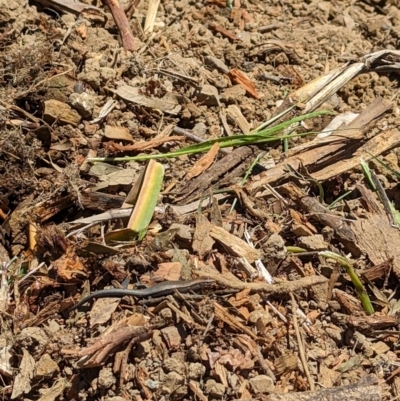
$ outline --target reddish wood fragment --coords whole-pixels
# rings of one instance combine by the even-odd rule
[[[65,283],[72,283],[81,282],[87,275],[87,270],[85,266],[82,262],[80,258],[75,254],[73,249],[71,247],[64,256],[63,254],[58,260],[52,262],[53,268],[56,270],[59,280]]]
[[[208,27],[213,31],[221,33],[224,36],[233,41],[239,41],[239,38],[233,33],[217,24],[212,22],[213,23],[209,23]]]
[[[260,99],[260,95],[258,94],[254,83],[249,79],[245,73],[240,70],[236,68],[229,71],[229,76],[233,83],[239,84],[245,89],[248,94],[256,99]]]
[[[124,146],[114,142],[109,142],[104,144],[105,148],[110,152],[116,152],[137,151],[141,151],[151,149],[159,146],[164,143],[168,142],[177,141],[181,141],[185,140],[185,136],[167,136],[169,137],[156,138],[152,140]]]
[[[213,4],[218,6],[222,8],[226,8],[226,0],[206,0],[206,3],[209,4]]]
[[[366,279],[372,282],[385,276],[385,277],[392,271],[393,267],[393,262],[394,258],[392,257],[390,258],[384,262],[369,269],[362,273],[362,276]]]
[[[182,264],[179,262],[167,262],[163,263],[159,263],[157,271],[154,272],[153,277],[154,281],[170,280],[172,281],[181,279],[180,278],[182,269]]]
[[[124,11],[117,0],[104,0],[104,2],[109,8],[117,26],[119,30],[123,47],[127,51],[133,51],[137,49],[131,29],[128,21]]]
[[[185,178],[189,180],[199,175],[203,172],[209,168],[214,161],[217,155],[220,148],[220,147],[219,143],[215,143],[207,153],[203,157],[198,160],[187,174]]]

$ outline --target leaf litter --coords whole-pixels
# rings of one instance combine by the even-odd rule
[[[104,5],[63,0],[24,1],[0,3],[3,12],[0,30],[0,173],[0,306],[1,310],[0,353],[1,394],[4,399],[71,400],[85,399],[260,400],[394,400],[400,391],[398,350],[399,268],[400,236],[395,218],[398,207],[398,87],[399,53],[396,49],[400,14],[395,1],[282,2],[244,1],[104,1]],[[119,288],[150,291],[151,297],[101,298],[72,311],[74,305],[95,291]],[[364,173],[366,162],[380,188],[377,192]],[[158,158],[158,162],[143,163],[147,158]]]

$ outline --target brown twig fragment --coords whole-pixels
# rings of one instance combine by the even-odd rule
[[[140,142],[130,145],[121,145],[114,142],[110,142],[106,143],[106,147],[108,151],[113,153],[118,152],[122,152],[141,151],[151,149],[159,146],[167,142],[182,141],[186,139],[184,136],[164,136],[166,137],[157,138],[147,141]]]
[[[120,369],[120,373],[119,386],[121,389],[126,381],[126,377],[128,364],[128,358],[131,352],[134,345],[138,342],[136,337],[135,337],[130,340],[130,341],[128,345],[123,352],[121,364]]]
[[[250,336],[251,338],[256,339],[258,338],[256,334],[252,332],[249,328],[244,325],[237,319],[231,314],[230,314],[228,310],[216,302],[213,303],[214,307],[214,310],[216,318],[222,321],[228,325],[232,330],[237,331],[243,332]]]
[[[299,327],[297,319],[297,303],[294,296],[291,291],[290,295],[292,302],[293,324],[295,331],[298,344],[299,351],[300,357],[301,362],[309,383],[310,389],[311,391],[315,391],[315,387],[313,379],[311,376],[310,371],[308,367],[307,361],[306,354],[302,337],[300,333]]]
[[[128,51],[132,51],[136,50],[136,43],[135,45],[133,34],[123,8],[120,5],[118,0],[104,0],[104,2],[109,8],[117,26],[119,30],[124,50]]]
[[[124,326],[122,327],[118,327],[109,333],[108,333],[97,338],[94,344],[80,350],[74,350],[62,349],[62,353],[65,355],[69,355],[81,357],[85,357],[78,362],[78,366],[83,367],[88,367],[97,366],[103,364],[111,354],[112,354],[125,343],[133,340],[138,343],[139,342],[144,341],[150,337],[152,333],[151,329],[147,327]]]
[[[217,283],[226,287],[242,290],[248,289],[253,292],[263,292],[266,294],[274,294],[294,292],[301,289],[308,288],[327,282],[326,278],[322,276],[307,276],[294,281],[288,281],[272,284],[261,282],[250,282],[252,283],[243,282],[229,272],[224,272],[223,275],[212,268],[208,266],[203,266],[202,269],[195,272],[199,277],[209,277],[216,281]]]
[[[382,391],[379,385],[378,378],[374,375],[369,375],[362,378],[358,382],[345,386],[335,387],[323,389],[319,391],[295,392],[288,394],[271,394],[267,397],[269,401],[339,401],[345,400],[360,401],[380,401],[382,398]]]
[[[239,39],[236,35],[219,25],[213,22],[212,22],[210,23],[209,23],[208,27],[215,32],[219,32],[220,33],[224,36],[233,41],[238,41]]]
[[[254,82],[242,71],[237,68],[235,68],[230,70],[228,75],[233,83],[241,85],[246,91],[249,95],[256,99],[260,99],[260,96],[257,91]]]

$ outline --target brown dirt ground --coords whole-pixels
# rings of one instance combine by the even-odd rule
[[[0,292],[0,396],[6,400],[229,400],[278,400],[281,393],[308,400],[317,399],[317,392],[331,388],[346,392],[345,385],[356,384],[355,394],[339,393],[334,399],[389,400],[399,396],[398,271],[391,265],[399,250],[397,230],[383,260],[370,251],[345,245],[325,220],[309,221],[310,210],[301,209],[281,182],[275,189],[284,197],[281,201],[262,191],[248,192],[230,212],[234,197],[207,203],[182,215],[177,210],[198,198],[183,197],[187,172],[201,156],[187,156],[159,160],[166,167],[162,194],[151,227],[143,241],[112,248],[102,245],[102,234],[121,227],[121,219],[114,219],[78,232],[71,221],[119,208],[145,164],[139,162],[91,164],[86,157],[136,155],[142,151],[112,152],[113,147],[165,139],[142,153],[167,152],[192,143],[189,139],[166,140],[178,126],[205,140],[243,132],[229,111],[236,105],[252,130],[270,118],[285,96],[327,72],[378,50],[399,48],[400,12],[398,0],[378,1],[235,0],[231,11],[223,0],[165,0],[160,3],[153,35],[142,33],[148,2],[120,1],[127,11],[137,50],[124,52],[111,13],[101,2],[84,0],[102,10],[106,18],[84,13],[77,15],[56,9],[51,2],[0,1],[0,261],[4,264]],[[400,123],[398,72],[367,72],[356,77],[339,90],[327,106],[336,112],[361,112],[378,97],[388,102],[392,108],[373,126],[376,131],[392,130],[397,136]],[[212,268],[217,281],[212,288],[202,288],[184,297],[171,295],[158,300],[102,299],[75,312],[67,310],[85,293],[120,284],[126,279],[147,285],[161,279],[189,279]],[[361,200],[363,176],[359,166],[322,183],[326,205],[350,190],[351,194],[332,213],[351,219],[370,216]],[[280,292],[238,284],[252,281],[238,256],[243,252],[244,229],[248,230],[261,258],[277,283],[300,282],[293,298],[287,289]],[[368,317],[363,310],[348,274],[338,270],[333,261],[314,254],[302,257],[289,256],[284,247],[292,245],[312,251],[327,249],[349,256],[372,298],[376,314]],[[242,169],[203,185],[200,195],[209,195],[209,189],[227,188],[240,182],[256,152],[269,151],[258,163],[267,167],[282,160],[281,145],[261,146],[248,155]],[[400,206],[397,178],[375,162],[371,162],[396,208]],[[251,96],[225,72],[236,68],[247,74],[260,97]],[[137,88],[139,102],[128,101],[112,92],[123,84]],[[174,109],[161,110],[140,102],[143,96],[166,104],[165,94],[172,94]],[[311,182],[297,177],[293,182],[315,200],[319,189]],[[232,254],[232,237],[216,240],[215,227],[221,227],[238,239],[239,252]],[[399,170],[399,147],[381,155],[391,168]],[[108,100],[115,100],[114,107],[103,119],[95,120]],[[309,129],[318,130],[330,120],[321,118],[306,123]],[[389,223],[370,219],[371,227]],[[297,306],[306,314],[294,317]],[[292,140],[290,147],[309,140]],[[220,60],[213,65],[210,57]]]

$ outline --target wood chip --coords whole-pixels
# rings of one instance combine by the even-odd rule
[[[219,143],[215,143],[207,153],[196,162],[187,174],[185,178],[189,180],[199,175],[209,167],[214,161],[217,155],[220,148],[220,147]]]
[[[258,338],[256,334],[252,332],[249,328],[242,323],[235,317],[231,314],[229,313],[228,309],[225,308],[220,305],[216,302],[213,303],[214,307],[214,311],[217,318],[221,320],[228,325],[231,329],[248,334],[251,338],[256,339]]]
[[[243,240],[225,230],[224,228],[216,226],[212,226],[210,230],[210,234],[212,238],[213,238],[223,245],[229,252],[235,256],[246,258],[250,263],[252,263],[261,257],[261,253],[249,245]]]
[[[245,73],[240,70],[236,68],[229,71],[229,75],[233,83],[239,84],[245,89],[248,94],[256,99],[260,99],[260,95],[257,92],[255,85],[248,77]]]
[[[210,235],[211,225],[207,218],[203,215],[196,215],[196,226],[193,238],[192,249],[199,254],[200,258],[206,253],[211,251],[214,241]]]
[[[124,127],[106,125],[105,128],[105,132],[104,136],[109,139],[116,140],[121,140],[126,141],[133,142],[133,136],[130,134],[128,129]]]

